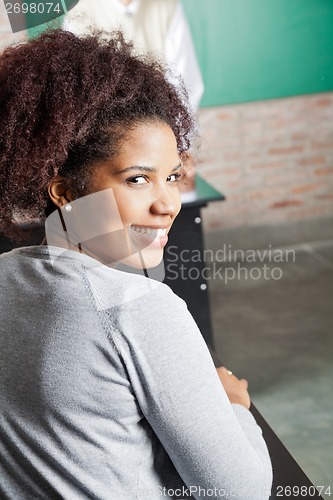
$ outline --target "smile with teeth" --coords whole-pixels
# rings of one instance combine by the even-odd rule
[[[132,229],[138,233],[140,233],[150,235],[154,237],[162,237],[166,235],[167,230],[165,229],[160,228],[156,229],[147,227],[135,226],[131,226]]]

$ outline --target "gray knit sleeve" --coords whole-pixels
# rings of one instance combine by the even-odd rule
[[[250,412],[243,406],[230,403],[218,376],[205,343],[185,303],[180,299],[165,285],[161,285],[153,291],[124,305],[117,311],[118,331],[114,338],[127,370],[135,396],[144,415],[168,454],[185,484],[189,487],[194,498],[202,499],[265,500],[269,499],[272,482],[272,470],[270,458],[260,428]]]

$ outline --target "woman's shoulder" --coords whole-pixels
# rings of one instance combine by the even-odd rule
[[[148,270],[134,270],[108,267],[90,256],[73,251],[58,247],[40,245],[38,246],[22,247],[0,255],[0,272],[2,277],[7,276],[8,281],[13,279],[21,281],[24,279],[29,282],[29,286],[33,287],[45,285],[52,288],[56,293],[73,293],[77,295],[81,293],[88,294],[99,311],[117,307],[134,308],[137,304],[157,310],[162,307],[164,311],[166,307],[183,309],[184,303],[163,281],[163,268],[158,273]]]
[[[108,309],[113,307],[132,308],[138,304],[142,307],[147,306],[156,308],[156,305],[161,304],[167,305],[169,303],[179,302],[183,303],[163,281],[164,277],[163,270],[155,274],[149,270],[141,270],[126,268],[110,268],[100,264],[95,267],[85,267],[85,274],[94,297],[99,306],[104,309]]]

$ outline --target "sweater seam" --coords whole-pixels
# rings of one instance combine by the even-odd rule
[[[107,316],[101,307],[100,311],[96,306],[96,302],[100,303],[98,297],[94,295],[90,282],[87,278],[85,265],[83,267],[83,271],[78,267],[74,263],[73,266],[76,270],[81,276],[85,289],[89,296],[92,302],[93,306],[103,330],[104,333],[112,346],[115,350],[120,359],[123,361],[121,354],[114,337],[113,338],[113,334],[120,334],[119,330],[109,323]]]

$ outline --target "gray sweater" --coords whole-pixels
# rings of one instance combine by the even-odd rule
[[[170,499],[193,498],[197,499],[264,500],[269,498],[272,481],[271,463],[261,430],[248,410],[243,406],[230,403],[217,374],[204,341],[184,302],[165,285],[144,277],[105,267],[89,256],[55,247],[39,246],[18,249],[0,256],[0,318],[0,499],[126,500],[154,498]]]

